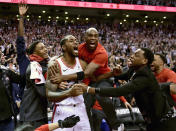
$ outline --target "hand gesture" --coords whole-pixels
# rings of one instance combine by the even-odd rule
[[[58,88],[63,89],[65,89],[69,87],[69,86],[68,82],[61,82],[58,87]]]
[[[75,84],[68,90],[70,90],[69,94],[70,92],[70,96],[75,97],[73,96],[78,96],[84,93],[83,92],[82,88],[80,88],[80,84]]]
[[[50,77],[55,77],[58,72],[59,74],[59,68],[57,63],[55,62],[54,61],[53,65],[48,68],[48,69],[50,72]]]
[[[132,110],[132,106],[127,102],[124,103],[124,104],[126,108],[128,108]]]
[[[19,6],[19,14],[22,16],[26,14],[24,13],[26,13],[28,9],[27,5],[24,4],[24,1],[20,3]]]
[[[131,103],[132,106],[134,106],[136,102],[135,103],[135,98],[133,97],[130,103]]]
[[[87,90],[88,86],[86,84],[82,83],[80,84],[74,84],[73,88],[74,87],[77,87],[81,89],[82,89],[83,93],[86,92],[87,92]]]
[[[122,73],[122,67],[120,65],[116,65],[115,67],[114,65],[112,71],[114,76],[116,76]]]
[[[62,128],[68,128],[72,127],[76,125],[76,123],[80,121],[80,117],[78,116],[73,115],[68,117],[67,117],[63,120],[58,120],[59,127]]]
[[[62,74],[61,76],[59,70],[60,70],[57,63],[55,62],[53,65],[48,68],[49,75],[50,81],[54,84],[61,84],[59,83],[63,82]]]
[[[55,75],[57,76],[52,76],[50,80],[51,82],[51,83],[55,84],[59,84],[64,81],[63,78],[63,76],[59,74]]]

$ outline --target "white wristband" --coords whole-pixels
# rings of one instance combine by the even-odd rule
[[[88,85],[87,92],[88,94],[88,92],[91,87],[89,86]]]

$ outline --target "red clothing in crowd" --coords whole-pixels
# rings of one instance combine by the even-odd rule
[[[36,131],[49,131],[49,127],[48,124],[46,124],[41,126],[38,128],[34,130]]]
[[[94,74],[96,76],[94,77],[110,72],[110,69],[108,65],[108,55],[106,51],[103,46],[99,43],[98,44],[96,49],[93,53],[88,51],[86,47],[86,45],[87,44],[83,43],[79,45],[78,50],[79,54],[79,58],[82,59],[88,63],[88,64],[92,62],[99,65],[100,67],[96,70]],[[98,110],[102,110],[102,108],[99,104],[98,101],[96,101],[93,107],[93,108]],[[119,98],[124,102],[126,102],[126,99],[122,96]],[[83,81],[85,82],[83,83],[89,84],[89,80],[87,79]]]
[[[99,65],[100,67],[96,70],[94,74],[96,76],[94,77],[110,72],[110,69],[108,65],[108,55],[106,51],[103,46],[99,43],[98,44],[96,49],[93,53],[88,51],[86,47],[86,44],[84,43],[82,44],[80,44],[78,48],[79,56],[80,59],[82,59],[88,63],[88,64],[92,62]],[[93,107],[93,108],[98,110],[102,110],[101,106],[99,105],[98,101],[96,101]],[[124,102],[126,102],[126,100],[123,96],[121,97],[119,98]],[[88,84],[88,80],[84,80],[85,83]]]
[[[110,69],[108,65],[108,55],[106,51],[103,46],[99,43],[98,44],[96,49],[93,53],[88,51],[86,47],[85,43],[81,44],[80,44],[78,48],[79,56],[80,59],[82,59],[88,63],[88,64],[92,62],[99,65],[100,66],[94,73],[95,76],[100,76],[98,75],[104,74],[110,72]]]
[[[167,82],[171,82],[176,83],[176,73],[173,71],[169,69],[165,68],[158,74],[155,74],[155,76],[158,82],[160,83]],[[176,95],[171,94],[172,97],[175,102],[176,102]]]

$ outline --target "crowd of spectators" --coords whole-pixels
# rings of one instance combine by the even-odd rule
[[[75,1],[79,1],[94,2],[99,2],[110,3],[125,4],[132,4],[145,5],[160,6],[168,6],[175,7],[176,5],[176,1],[174,0],[95,0],[97,1],[93,0],[73,0]]]
[[[80,24],[58,24],[57,22],[53,22],[39,21],[34,20],[32,21],[25,21],[25,39],[27,48],[32,42],[39,40],[46,44],[51,57],[55,55],[61,55],[61,48],[59,43],[62,37],[67,34],[71,34],[77,37],[80,43],[84,41],[85,30],[90,27],[94,27],[98,29],[100,35],[99,36],[100,43],[105,47],[109,55],[115,55],[116,60],[121,64],[125,64],[126,59],[130,54],[132,52],[136,49],[140,47],[146,47],[152,49],[153,52],[157,53],[161,53],[166,55],[168,65],[173,66],[172,63],[175,63],[176,49],[176,27],[172,24],[162,24],[157,26],[155,25],[146,25],[138,23],[109,25],[107,24],[88,24],[84,23]],[[4,42],[0,41],[0,48],[5,57],[5,61],[7,66],[9,65],[16,70],[18,70],[16,59],[17,55],[16,54],[16,44],[18,21],[9,20],[5,20],[0,22],[0,35]]]

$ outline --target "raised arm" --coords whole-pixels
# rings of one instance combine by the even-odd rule
[[[28,9],[27,5],[21,4],[19,6],[19,13],[20,17],[18,29],[18,36],[24,36],[24,16],[26,13]]]

